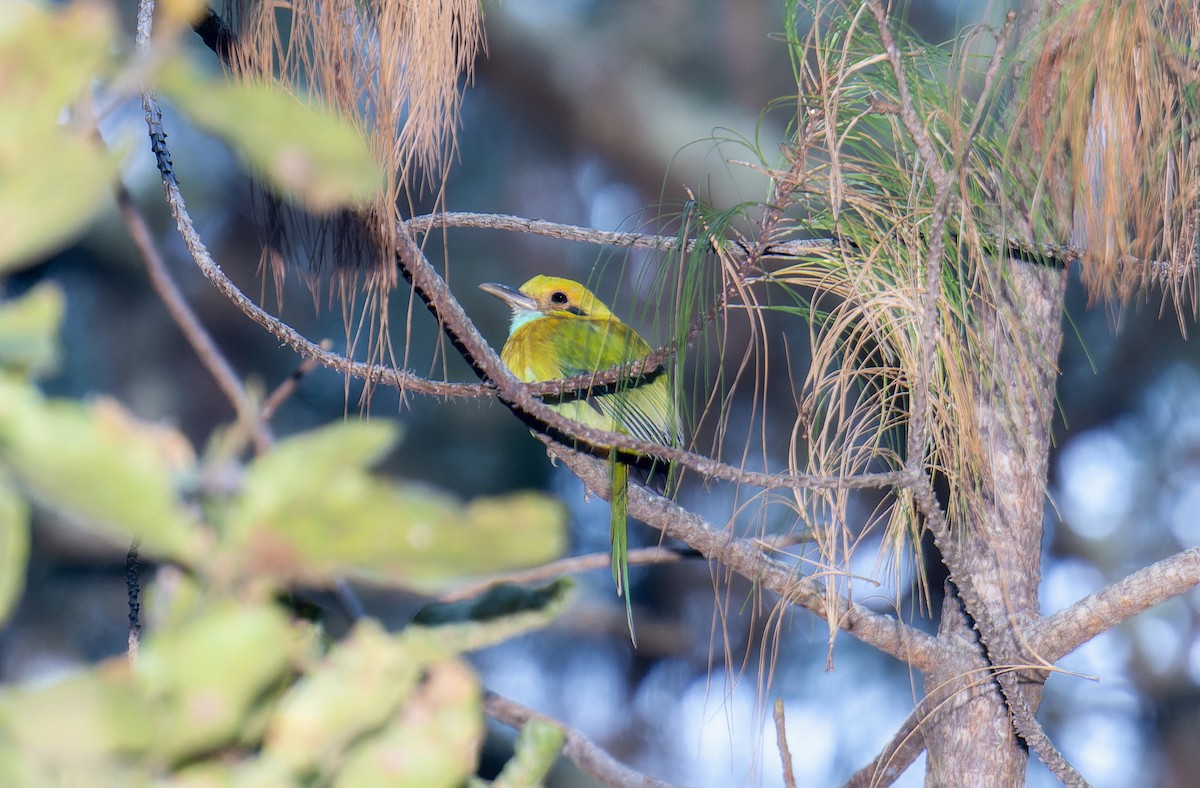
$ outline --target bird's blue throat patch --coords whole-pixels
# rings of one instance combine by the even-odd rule
[[[513,310],[510,325],[510,334],[512,334],[522,327],[543,316],[541,312],[534,310]]]

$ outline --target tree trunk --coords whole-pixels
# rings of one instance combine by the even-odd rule
[[[947,594],[938,637],[976,645],[961,664],[948,662],[926,676],[926,692],[932,700],[950,697],[937,711],[926,733],[928,756],[927,785],[1022,785],[1029,753],[1015,734],[999,679],[1032,714],[1040,704],[1045,671],[1022,671],[1001,676],[989,668],[1029,663],[1037,659],[1024,650],[1021,630],[1039,617],[1038,597],[1046,483],[1058,355],[1061,345],[1065,272],[1014,262],[996,290],[1004,296],[996,302],[974,304],[981,342],[991,357],[976,360],[974,420],[983,448],[976,489],[967,510],[967,523],[954,538],[959,577],[951,577],[963,594]],[[986,643],[986,652],[974,631],[976,624]]]
[[[951,646],[945,653],[950,656],[924,677],[928,706],[937,710],[923,729],[927,753],[926,786],[1002,786],[1021,785],[1026,768],[1027,752],[1016,736],[1005,701],[989,671],[987,655],[953,585],[947,582],[938,634],[939,641]]]

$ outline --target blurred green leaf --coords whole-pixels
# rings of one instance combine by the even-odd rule
[[[0,303],[0,366],[26,375],[35,376],[54,369],[58,361],[58,335],[65,308],[65,301],[61,288],[56,284],[45,281],[20,297]]]
[[[74,784],[94,784],[97,774],[115,780],[126,767],[121,764],[146,753],[151,745],[154,723],[148,707],[133,687],[126,662],[120,658],[104,664],[99,668],[43,686],[7,688],[0,691],[0,760],[9,762],[6,770],[20,775],[17,781],[4,784],[27,785],[63,784],[59,781],[71,775],[90,778]]]
[[[442,526],[453,530],[445,539],[447,569],[458,567],[457,577],[496,573],[541,564],[562,556],[566,548],[566,509],[559,500],[541,493],[525,492],[501,496],[477,498],[468,504],[462,517]]]
[[[483,707],[479,681],[470,667],[460,660],[447,660],[430,665],[424,680],[407,700],[394,720],[378,733],[366,738],[350,751],[333,785],[349,788],[367,785],[409,786],[413,788],[433,788],[459,786],[475,772],[484,732]]]
[[[56,125],[63,106],[80,98],[97,72],[105,70],[111,60],[111,48],[116,28],[112,7],[99,3],[75,2],[50,10],[35,3],[22,3],[8,6],[0,28],[0,72],[6,75],[0,95],[6,104],[11,101],[24,112],[0,114],[0,136],[5,136],[17,127],[49,121]]]
[[[365,733],[382,725],[417,684],[425,667],[399,639],[386,633],[375,621],[364,619],[357,623],[350,634],[333,648],[330,654],[284,696],[268,726],[264,754],[287,765],[296,773],[317,769],[327,772],[333,768],[347,746]]]
[[[0,374],[0,465],[7,464],[19,485],[42,504],[126,545],[133,539],[140,540],[144,555],[184,561],[194,557],[197,534],[194,524],[177,497],[172,473],[190,468],[194,461],[188,441],[174,429],[137,421],[113,400],[99,400],[90,406],[67,400],[46,400],[29,385]]]
[[[293,784],[460,786],[475,770],[484,728],[480,683],[469,666],[455,656],[462,651],[488,645],[544,624],[566,606],[573,583],[565,579],[541,589],[489,599],[476,607],[487,614],[441,627],[412,626],[396,634],[385,633],[375,621],[363,620],[322,659],[306,659],[313,630],[293,625],[278,605],[224,599],[189,622],[164,625],[145,639],[132,672],[123,658],[46,688],[0,691],[0,777],[8,784],[140,784],[166,767],[183,767],[165,777],[165,784],[191,786],[269,786]],[[553,732],[534,730],[518,752],[519,775],[541,774],[553,760]],[[285,685],[306,662],[309,666],[288,690]]]
[[[64,245],[89,225],[106,203],[116,172],[116,164],[90,141],[55,129],[42,129],[28,139],[15,141],[20,158],[9,158],[0,150],[0,236],[5,240],[0,246],[0,273],[15,269],[22,264],[30,263]],[[0,113],[15,111],[0,106]]]
[[[238,82],[209,78],[180,62],[162,71],[158,83],[159,89],[188,114],[195,124],[223,138],[243,153],[251,166],[278,190],[314,211],[326,211],[379,197],[384,187],[383,169],[358,131],[330,110],[305,103],[275,87],[262,83]]]
[[[493,783],[494,788],[523,788],[543,785],[546,776],[555,763],[565,740],[565,734],[560,727],[536,718],[531,718],[522,728],[515,745],[514,754]]]
[[[13,152],[0,150],[0,237],[5,240],[0,246],[0,273],[31,263],[67,243],[86,228],[107,203],[116,175],[116,163],[88,140],[57,130],[41,130],[24,139],[0,140],[0,146]],[[0,113],[17,112],[13,108],[0,105]]]
[[[355,477],[385,456],[397,442],[398,432],[395,423],[376,421],[347,421],[329,425],[293,436],[281,441],[268,453],[256,459],[247,471],[240,507],[244,516],[252,518],[266,515],[286,505],[298,496],[313,495],[313,488],[318,488],[332,480]]]
[[[153,702],[157,724],[155,750],[160,756],[172,760],[186,759],[237,739],[256,702],[271,685],[280,683],[303,646],[303,636],[275,605],[238,605],[231,600],[218,606],[183,627],[153,633],[143,645],[135,671],[139,686]]]
[[[561,555],[565,542],[565,514],[560,504],[547,496],[526,494],[478,500],[465,507],[453,498],[419,485],[391,483],[368,473],[365,467],[382,455],[392,443],[394,431],[381,422],[357,422],[323,428],[283,442],[252,464],[245,478],[242,496],[229,507],[224,520],[230,538],[224,547],[228,560],[242,562],[246,574],[276,577],[282,583],[300,580],[321,585],[335,576],[353,575],[425,591],[435,591],[459,577],[504,571],[540,563]]]
[[[111,8],[103,4],[78,2],[48,13],[34,4],[17,3],[6,9],[0,34],[0,136],[0,239],[0,274],[29,262],[65,243],[87,226],[106,203],[117,171],[116,162],[86,129],[72,129],[62,124],[63,107],[79,99],[110,62],[115,30]]]
[[[23,592],[30,546],[29,513],[27,504],[10,484],[6,474],[0,468],[0,624],[7,620]]]

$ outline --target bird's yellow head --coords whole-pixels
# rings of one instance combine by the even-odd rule
[[[543,275],[532,277],[518,291],[504,284],[486,283],[480,285],[481,289],[503,300],[512,310],[511,332],[538,318],[549,316],[570,317],[597,320],[613,319],[611,311],[589,290],[577,282],[568,279]]]

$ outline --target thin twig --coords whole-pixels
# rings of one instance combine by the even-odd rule
[[[318,361],[314,358],[310,357],[302,360],[295,370],[272,391],[264,401],[260,409],[260,418],[268,424],[279,408],[295,391],[300,380],[317,366]],[[327,342],[322,342],[321,347],[328,350]]]
[[[671,784],[638,772],[621,763],[576,729],[493,692],[486,692],[485,697],[485,712],[498,721],[519,729],[533,718],[559,729],[564,735],[563,755],[572,761],[584,773],[606,785],[627,788],[665,788]]]
[[[146,267],[150,282],[172,318],[232,406],[240,421],[249,422],[253,438],[260,449],[270,443],[270,434],[265,424],[253,411],[239,377],[177,287],[153,239],[147,222],[124,184],[118,184],[116,191],[117,204],[132,239]]]
[[[796,782],[793,761],[787,741],[783,699],[777,698],[773,707],[773,715],[776,731],[776,741],[782,764],[784,785],[788,788],[796,788]]]
[[[989,666],[966,670],[956,675],[949,681],[933,686],[926,686],[924,695],[918,702],[889,741],[871,762],[854,773],[842,788],[878,788],[893,784],[926,749],[925,737],[920,735],[922,726],[939,711],[952,704],[963,702],[960,695],[965,689],[978,688],[991,681],[994,670]],[[958,687],[955,682],[964,678],[971,678],[966,688]]]
[[[898,110],[903,124],[916,146],[937,190],[949,190],[952,181],[923,125],[915,106],[898,46],[890,27],[890,20],[884,3],[879,0],[871,0],[868,6],[880,30],[880,39],[896,82],[899,102]]]
[[[616,232],[512,215],[474,212],[440,212],[417,216],[401,223],[403,227],[416,234],[426,233],[437,228],[474,228],[537,235],[563,240],[625,248],[680,251],[680,237],[634,232]],[[854,239],[836,235],[784,241],[763,240],[761,244],[752,244],[737,238],[724,240],[720,252],[739,259],[754,254],[763,259],[801,259],[814,255],[822,255],[838,249],[862,251]],[[979,237],[985,252],[996,255],[1005,254],[1015,260],[1032,265],[1064,267],[1089,255],[1088,249],[1075,246],[1035,242],[1005,235],[981,233]],[[1165,270],[1172,264],[1168,261],[1148,260],[1125,254],[1120,260],[1127,266],[1145,266],[1155,271]],[[682,241],[682,251],[692,252],[700,241],[696,238],[688,237]]]
[[[126,571],[128,618],[127,655],[128,661],[132,664],[137,662],[140,651],[140,639],[141,625],[140,621],[141,597],[141,590],[139,582],[139,540],[134,540],[131,544],[126,557]]]
[[[1001,66],[1015,27],[1017,15],[1013,9],[1006,14],[1005,22],[996,38],[995,49],[984,78],[982,89],[965,137],[965,141],[956,161],[956,170],[961,171],[969,157],[988,105],[988,99]]]
[[[872,761],[855,772],[842,788],[879,788],[893,784],[926,749],[925,738],[918,734],[921,727],[933,712],[933,706],[939,707],[948,702],[949,698],[939,697],[934,704],[935,693],[930,688],[918,702],[889,741]]]
[[[905,720],[901,727],[872,761],[857,771],[843,784],[843,788],[879,788],[893,784],[925,750],[925,742],[923,737],[916,735],[919,726],[923,720],[923,716],[918,716],[915,709]]]
[[[917,364],[909,390],[911,399],[908,423],[907,464],[910,469],[923,469],[929,437],[928,422],[929,401],[938,344],[942,262],[945,241],[944,231],[948,217],[953,182],[933,146],[916,111],[897,44],[892,34],[886,9],[880,0],[872,0],[869,6],[878,26],[882,43],[896,81],[899,101],[898,111],[905,129],[917,148],[934,188],[931,222],[924,268],[923,289],[919,300]]]

